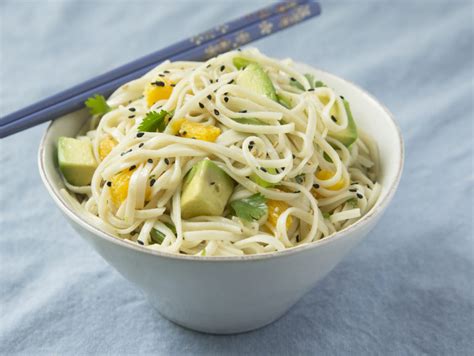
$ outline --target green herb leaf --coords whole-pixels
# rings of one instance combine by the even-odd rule
[[[107,103],[105,98],[101,95],[96,95],[89,98],[85,101],[85,106],[89,108],[89,111],[91,115],[103,115],[111,110],[110,106]]]
[[[151,238],[153,241],[154,242],[160,244],[164,241],[165,235],[164,233],[159,230],[152,228],[151,232],[150,233]]]
[[[235,215],[242,219],[249,221],[261,219],[267,212],[268,210],[266,203],[266,198],[259,193],[249,196],[249,197],[233,201],[230,205],[234,211]]]
[[[159,230],[155,228],[153,228],[150,233],[151,239],[156,243],[161,244],[163,241],[165,237],[165,234]],[[176,236],[176,229],[174,225],[169,223],[165,223],[165,224]]]
[[[309,73],[304,74],[304,75],[308,81],[311,89],[322,87],[328,87],[321,81],[315,81],[315,79],[313,75]],[[298,89],[303,91],[305,90],[303,85],[299,82],[294,80],[290,80],[290,85]]]
[[[146,132],[155,132],[157,131],[162,132],[164,131],[169,120],[170,115],[171,114],[164,110],[162,110],[158,113],[154,111],[148,112],[146,116],[140,124],[137,131]]]
[[[331,215],[329,212],[323,212],[322,214],[325,219],[329,219]]]
[[[323,83],[324,82],[318,80],[318,82],[317,80],[314,84],[314,88],[325,87],[327,87],[327,85]]]
[[[356,208],[358,207],[357,200],[356,198],[352,198],[348,200],[347,201],[346,203],[352,208]]]

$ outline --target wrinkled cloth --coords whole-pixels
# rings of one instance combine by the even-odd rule
[[[164,319],[149,305],[140,292],[114,270],[78,236],[66,222],[41,183],[36,164],[37,148],[46,124],[0,140],[0,354],[49,355],[161,354],[166,355],[258,354],[385,355],[466,355],[474,351],[473,143],[473,1],[429,1],[322,1],[322,16],[259,42],[254,44],[269,56],[294,58],[351,80],[375,95],[393,112],[403,132],[406,150],[406,163],[399,190],[383,218],[367,239],[282,318],[268,327],[246,334],[226,336],[207,335],[184,329]],[[0,2],[0,98],[2,115],[119,65],[266,4],[261,1],[175,1],[4,1]]]

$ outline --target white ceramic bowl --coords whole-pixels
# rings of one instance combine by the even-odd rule
[[[150,302],[163,316],[180,325],[203,332],[222,334],[244,332],[264,326],[279,318],[321,279],[334,268],[349,251],[374,227],[391,200],[399,182],[403,165],[403,144],[399,129],[387,109],[368,94],[353,84],[328,73],[301,65],[301,71],[312,73],[350,101],[353,114],[358,125],[376,140],[380,153],[381,173],[379,180],[383,188],[380,197],[372,210],[356,223],[332,236],[315,243],[269,254],[238,257],[200,257],[168,254],[149,250],[138,245],[132,245],[99,230],[81,219],[61,196],[59,190],[64,187],[58,171],[56,157],[56,143],[59,136],[74,136],[87,118],[87,113],[83,110],[66,115],[52,122],[44,136],[39,149],[39,168],[42,179],[49,193],[74,229],[107,261],[126,278],[142,290]]]

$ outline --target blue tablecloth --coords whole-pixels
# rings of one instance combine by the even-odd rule
[[[264,52],[275,57],[292,57],[354,81],[378,97],[395,115],[403,131],[406,147],[406,165],[399,191],[381,222],[363,243],[285,316],[274,324],[255,332],[232,336],[212,336],[186,330],[160,317],[143,298],[140,292],[127,282],[73,232],[43,188],[36,167],[37,149],[45,124],[0,141],[0,309],[0,353],[9,354],[228,354],[431,354],[466,355],[474,349],[473,142],[473,1],[440,1],[323,2],[323,14],[316,19],[255,44]],[[262,6],[262,1],[217,2],[99,1],[4,1],[0,2],[0,89],[1,115],[9,112],[85,79],[214,25]]]

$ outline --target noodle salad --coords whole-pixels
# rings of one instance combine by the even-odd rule
[[[96,95],[85,102],[92,115],[76,138],[61,137],[58,142],[58,160],[66,188],[61,191],[82,218],[98,228],[130,243],[165,252],[207,256],[228,256],[274,252],[327,238],[355,222],[370,210],[378,198],[381,188],[377,182],[378,154],[375,142],[358,128],[350,110],[350,102],[310,74],[300,73],[291,60],[279,60],[267,57],[255,49],[228,52],[204,62],[163,62],[145,75],[120,87],[107,99]]]

